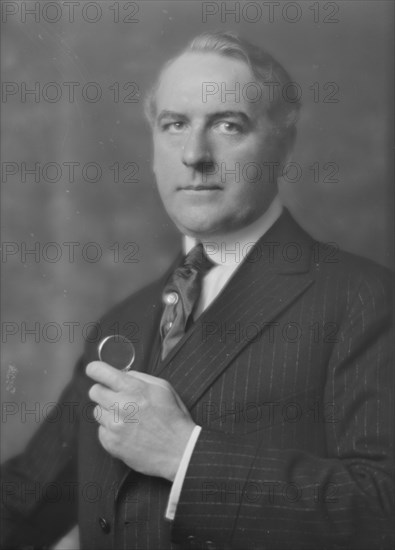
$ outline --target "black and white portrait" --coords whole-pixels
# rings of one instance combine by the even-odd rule
[[[393,342],[391,325],[393,264],[393,186],[390,166],[393,68],[393,3],[385,1],[118,1],[2,1],[1,111],[2,277],[2,511],[1,548],[5,550],[390,550],[393,546]]]

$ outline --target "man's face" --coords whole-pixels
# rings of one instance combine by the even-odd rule
[[[154,145],[154,169],[160,194],[167,212],[182,233],[201,238],[217,237],[236,230],[253,222],[266,210],[278,190],[268,163],[281,161],[274,145],[273,128],[264,113],[263,99],[254,102],[258,86],[245,86],[256,81],[247,64],[239,60],[226,57],[213,53],[197,52],[184,54],[175,60],[163,73],[156,97],[156,114],[153,131]],[[241,94],[229,93],[237,87]]]

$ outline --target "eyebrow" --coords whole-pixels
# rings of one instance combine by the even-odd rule
[[[221,118],[238,118],[242,119],[245,124],[251,123],[252,122],[248,115],[242,111],[237,111],[227,110],[225,111],[220,111],[209,114],[208,118],[210,121],[215,120]],[[182,114],[175,111],[168,110],[164,110],[157,116],[157,123],[159,123],[164,119],[176,119],[187,120],[188,118],[187,116]]]
[[[188,118],[186,116],[174,111],[167,110],[163,110],[158,116],[157,118],[157,122],[159,123],[164,119],[168,118],[173,119],[177,118],[180,119],[180,118],[184,120]]]

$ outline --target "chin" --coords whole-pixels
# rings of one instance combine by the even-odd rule
[[[207,226],[206,224],[184,224],[176,223],[179,230],[183,234],[188,235],[192,237],[198,238],[202,238],[209,235],[215,231],[215,229]]]
[[[211,220],[208,216],[203,213],[197,216],[196,212],[192,213],[188,216],[186,211],[182,217],[179,216],[180,212],[177,212],[178,215],[170,215],[177,227],[181,233],[189,235],[194,237],[201,236],[204,234],[210,235],[209,234],[214,232],[218,227],[218,218]]]
[[[214,238],[216,236],[220,236],[227,233],[235,230],[235,228],[229,226],[229,224],[219,224],[217,218],[212,224],[208,224],[207,219],[199,223],[190,223],[190,221],[185,223],[179,223],[175,222],[178,228],[181,233],[195,238],[202,239],[207,239]]]
[[[189,209],[180,207],[178,211],[169,213],[170,216],[180,232],[187,235],[198,238],[209,238],[218,235],[222,235],[239,229],[252,222],[256,217],[249,211],[227,213],[219,211],[219,208],[213,208],[209,213],[207,208],[203,210]]]

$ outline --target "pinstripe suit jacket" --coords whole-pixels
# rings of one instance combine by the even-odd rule
[[[286,212],[256,245],[211,306],[203,313],[163,363],[156,361],[162,289],[167,275],[117,306],[101,322],[101,335],[134,330],[137,357],[135,368],[167,379],[175,388],[202,429],[188,469],[174,523],[163,520],[171,483],[136,473],[102,450],[87,393],[92,382],[83,374],[86,363],[97,358],[96,343],[90,343],[60,401],[64,415],[46,421],[23,454],[5,465],[5,502],[9,528],[4,548],[48,545],[79,521],[82,549],[158,549],[177,548],[299,550],[391,548],[392,498],[390,435],[392,419],[390,407],[391,369],[388,334],[390,311],[388,272],[371,262],[314,242]],[[138,412],[131,408],[130,419],[138,418]]]

